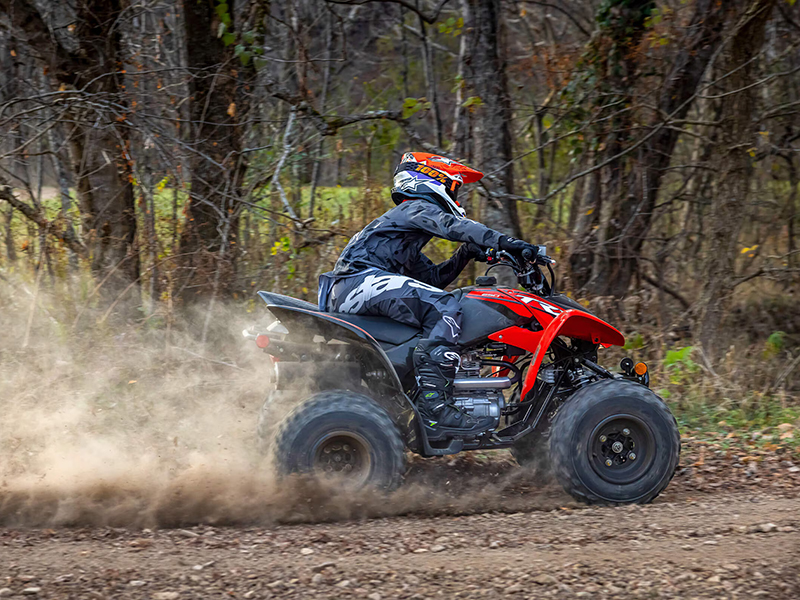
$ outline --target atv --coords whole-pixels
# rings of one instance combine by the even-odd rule
[[[454,403],[469,414],[494,419],[494,428],[478,435],[430,435],[411,399],[416,391],[412,355],[421,330],[381,317],[321,312],[316,305],[275,293],[258,292],[275,320],[264,330],[248,329],[243,334],[271,356],[275,387],[266,400],[259,419],[259,436],[273,456],[277,472],[341,477],[347,485],[392,490],[402,483],[406,449],[425,457],[451,455],[464,451],[508,448],[523,467],[546,458],[556,479],[573,498],[592,504],[646,503],[654,499],[669,483],[679,462],[680,438],[676,422],[665,402],[650,389],[647,365],[624,358],[617,373],[598,365],[598,350],[625,343],[620,332],[565,295],[557,294],[553,261],[539,245],[537,254],[529,251],[520,256],[493,250],[487,251],[488,270],[473,286],[454,291],[463,306],[462,332],[459,339],[461,362],[454,384]],[[522,289],[499,286],[489,272],[498,266],[512,268]]]

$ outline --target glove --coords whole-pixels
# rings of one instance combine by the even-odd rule
[[[539,247],[524,241],[515,238],[504,236],[500,238],[499,244],[500,250],[508,252],[514,255],[521,256],[524,251],[528,250],[532,253],[531,256],[536,257],[539,252]]]
[[[486,254],[483,248],[472,242],[469,242],[465,244],[464,243],[465,251],[469,259],[473,259],[479,262],[486,262],[487,260]]]

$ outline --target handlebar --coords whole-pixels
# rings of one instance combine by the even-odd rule
[[[522,251],[518,257],[506,251],[493,249],[486,250],[486,261],[489,266],[486,271],[487,275],[492,268],[500,266],[507,266],[514,271],[521,286],[528,291],[534,292],[546,296],[551,296],[555,294],[555,276],[552,266],[557,261],[546,255],[546,246],[538,246],[538,252],[535,256],[530,247]],[[551,276],[549,283],[539,267],[546,266]]]

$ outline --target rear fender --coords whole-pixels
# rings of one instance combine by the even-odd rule
[[[388,357],[378,342],[366,331],[350,323],[326,313],[293,306],[267,304],[268,308],[288,331],[287,339],[295,343],[312,343],[321,336],[327,344],[345,343],[353,347],[361,365],[364,378],[372,392],[371,397],[386,410],[405,435],[409,445],[413,447],[416,428],[411,425],[415,412],[412,404],[403,391],[401,383]],[[315,371],[314,366],[309,365],[309,374]],[[382,377],[379,373],[386,373]]]
[[[577,310],[566,310],[553,319],[542,333],[532,357],[530,366],[527,371],[520,398],[524,399],[529,391],[533,388],[543,359],[548,349],[556,337],[562,336],[584,340],[596,345],[616,345],[621,346],[625,344],[624,336],[615,328],[593,315]]]

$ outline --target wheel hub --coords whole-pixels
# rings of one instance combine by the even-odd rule
[[[598,475],[610,483],[621,485],[635,481],[644,475],[654,458],[654,438],[649,426],[639,418],[631,415],[614,415],[603,420],[592,432],[588,446],[589,457],[593,468]]]
[[[369,477],[371,462],[368,443],[359,435],[353,432],[346,432],[340,431],[330,433],[322,438],[316,445],[314,453],[313,469],[317,474],[325,476],[345,476],[349,482],[357,485],[362,483]]]

